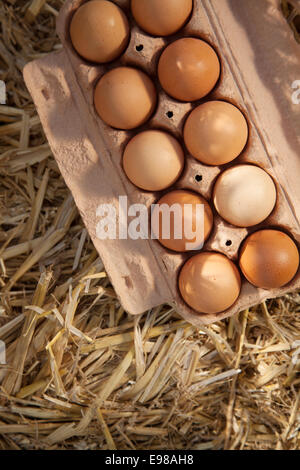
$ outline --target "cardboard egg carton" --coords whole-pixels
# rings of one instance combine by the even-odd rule
[[[237,263],[240,244],[250,233],[263,227],[277,227],[289,233],[299,245],[300,241],[300,139],[300,105],[294,104],[292,83],[300,77],[300,48],[280,11],[278,0],[195,0],[193,13],[187,25],[174,36],[166,38],[152,37],[140,30],[132,19],[129,0],[114,0],[126,12],[131,25],[131,38],[127,49],[119,59],[108,65],[97,65],[86,62],[73,50],[69,35],[69,26],[73,13],[85,1],[81,0],[67,0],[58,18],[57,31],[63,45],[63,49],[27,65],[24,71],[25,80],[34,100],[47,137],[62,174],[73,195],[79,210],[123,307],[132,314],[138,314],[163,303],[170,303],[188,321],[196,325],[206,324],[226,318],[267,298],[273,298],[300,287],[300,273],[285,288],[270,290],[257,289],[244,279],[239,299],[229,310],[216,315],[200,314],[189,308],[178,293],[177,280],[181,266],[193,253],[178,254],[166,250],[155,240],[99,240],[96,235],[96,209],[102,203],[112,203],[118,208],[118,196],[128,196],[128,203],[144,203],[149,207],[166,192],[152,193],[141,191],[129,182],[122,168],[122,153],[128,141],[141,130],[152,128],[164,129],[178,138],[183,145],[182,132],[185,121],[190,111],[202,102],[209,100],[225,100],[238,106],[246,116],[249,126],[249,140],[243,153],[235,161],[221,167],[204,166],[186,153],[186,164],[182,177],[169,191],[175,188],[184,188],[194,190],[210,200],[215,179],[224,169],[240,163],[250,162],[259,165],[272,175],[277,185],[278,196],[276,208],[265,222],[250,229],[233,227],[215,214],[214,230],[203,249],[222,252]],[[166,95],[158,82],[156,72],[159,56],[166,45],[182,36],[194,36],[204,39],[214,47],[221,59],[222,69],[220,80],[212,93],[202,100],[192,103],[180,103]],[[93,89],[102,74],[119,65],[130,65],[146,71],[154,80],[159,96],[157,109],[151,120],[141,127],[132,131],[121,131],[110,128],[96,114],[93,103]]]

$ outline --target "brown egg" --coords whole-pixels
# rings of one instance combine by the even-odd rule
[[[234,166],[228,169],[219,176],[215,185],[213,198],[215,207],[221,217],[231,224],[241,227],[249,227],[260,223],[268,217],[274,208],[276,201],[276,187],[270,175],[262,169],[254,165],[245,164]]]
[[[174,137],[165,132],[157,130],[148,130],[138,134],[130,140],[125,149],[123,157],[123,167],[126,174],[132,183],[142,189],[149,191],[159,191],[165,189],[173,184],[179,177],[183,169],[184,163],[184,154],[180,144]]]
[[[152,217],[151,221],[153,233],[163,246],[171,250],[178,252],[184,252],[203,248],[204,241],[208,238],[213,226],[213,213],[207,201],[200,195],[191,191],[185,190],[176,190],[168,193],[161,198],[155,206],[152,212]],[[176,205],[176,215],[172,214],[172,206]],[[197,213],[197,206],[204,210]],[[161,213],[165,210],[164,215]]]
[[[179,289],[182,296],[186,303],[192,308],[198,312],[208,314],[215,314],[225,311],[233,305],[239,296],[241,287],[241,280],[239,272],[234,263],[222,254],[210,252],[203,252],[189,259],[184,265],[179,276]]]
[[[152,35],[157,36],[167,36],[173,34],[183,27],[192,11],[193,5],[193,0],[131,0],[131,5],[132,13],[137,23],[143,30]]]
[[[129,26],[127,18],[121,9],[112,2],[104,0],[92,0],[82,5],[75,13],[71,21],[70,30],[71,41],[75,49],[81,56],[87,60],[98,63],[104,63],[112,61],[122,54],[128,44],[129,38]]]
[[[248,137],[248,127],[246,119],[239,109],[229,103],[221,101],[211,101],[200,105],[192,111],[187,120],[184,129],[184,140],[188,150],[197,160],[207,165],[223,165],[233,160],[240,155],[246,145]]]
[[[266,289],[278,288],[284,286],[292,280],[298,270],[299,264],[299,254],[297,246],[291,238],[283,232],[276,230],[267,229],[253,233],[247,238],[242,246],[240,257],[240,266],[243,273],[249,282],[258,287]]]
[[[99,81],[96,86],[94,96],[94,102],[96,110],[100,117],[109,125],[115,128],[122,129],[133,129],[145,123],[151,116],[156,106],[157,96],[155,87],[151,79],[143,72],[134,68],[128,67],[118,67],[106,73]]]
[[[158,66],[158,76],[163,89],[172,97],[181,101],[194,101],[202,98],[212,91],[218,80],[220,73],[220,64],[218,56],[212,47],[207,43],[199,39],[193,38],[182,38],[170,44],[163,52],[160,58]]]

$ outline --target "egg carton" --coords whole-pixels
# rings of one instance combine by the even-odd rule
[[[166,192],[176,188],[183,188],[197,191],[210,202],[216,177],[224,170],[240,163],[253,163],[265,169],[276,182],[278,195],[275,209],[264,223],[248,229],[235,227],[227,223],[214,211],[214,228],[203,250],[221,252],[237,263],[241,243],[249,234],[261,228],[278,228],[288,233],[299,246],[300,240],[300,142],[299,138],[300,106],[295,103],[295,89],[291,86],[300,76],[300,50],[276,0],[194,0],[193,12],[186,26],[175,35],[165,38],[149,36],[136,25],[130,13],[130,2],[126,0],[114,0],[126,13],[131,25],[131,37],[127,49],[119,59],[107,65],[97,65],[86,62],[73,49],[69,34],[70,21],[74,12],[85,1],[81,0],[68,0],[58,16],[57,31],[63,45],[63,49],[26,65],[24,72],[25,81],[34,100],[47,137],[61,172],[73,195],[81,215],[124,309],[134,316],[163,303],[171,304],[183,318],[197,326],[221,320],[268,298],[273,298],[300,287],[300,273],[284,288],[270,290],[258,289],[243,279],[240,297],[230,309],[218,314],[201,314],[188,307],[180,296],[177,282],[180,268],[193,253],[174,253],[161,246],[157,240],[98,240],[96,233],[96,209],[101,204],[113,204],[118,207],[118,196],[128,196],[128,204],[141,203],[149,207]],[[183,126],[190,111],[201,103],[209,100],[225,100],[237,106],[246,116],[249,126],[249,140],[243,153],[231,163],[220,167],[210,167],[203,165],[188,154],[182,139]],[[221,76],[214,90],[203,99],[192,103],[180,103],[164,93],[157,79],[157,64],[161,53],[168,44],[184,36],[199,37],[212,45],[220,57],[222,66]],[[115,130],[105,124],[96,113],[93,102],[93,91],[98,80],[107,71],[119,65],[134,66],[148,73],[155,83],[159,97],[157,108],[151,120],[141,127],[132,131]],[[127,142],[142,129],[164,129],[177,137],[185,149],[186,165],[180,180],[165,192],[151,193],[137,189],[127,178],[122,168],[122,155]]]

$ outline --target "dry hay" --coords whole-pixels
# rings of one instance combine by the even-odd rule
[[[31,1],[7,0],[0,5],[1,34],[0,39],[0,77],[7,84],[8,104],[0,107],[0,212],[1,216],[0,247],[0,339],[6,343],[8,366],[0,365],[0,449],[300,449],[300,416],[299,411],[300,297],[297,293],[260,305],[229,320],[201,329],[187,325],[169,306],[162,306],[136,318],[129,317],[121,307],[80,218],[49,149],[31,99],[23,83],[22,70],[25,63],[60,47],[54,32],[56,15],[64,0]],[[36,20],[37,6],[43,7]]]
[[[294,34],[296,40],[300,43],[300,5],[298,1],[296,0],[281,0],[281,5],[282,11],[290,26]]]

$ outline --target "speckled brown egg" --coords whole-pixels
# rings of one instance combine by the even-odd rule
[[[218,101],[211,101],[200,105],[191,112],[186,122],[184,129],[184,140],[188,150],[192,156],[201,162],[207,165],[222,165],[230,162],[240,155],[246,145],[248,137],[248,124],[242,112],[236,107],[228,102]]]
[[[236,301],[239,296],[241,287],[241,279],[238,269],[233,262],[224,255],[219,253],[209,252],[202,252],[191,258],[184,264],[179,276],[179,288],[181,295],[186,303],[197,312],[207,314],[214,314],[222,312],[231,307]]]
[[[120,129],[133,129],[145,123],[151,116],[156,106],[157,96],[155,87],[151,79],[143,71],[130,67],[118,67],[106,73],[99,81],[96,86],[94,94],[94,103],[97,112],[104,122],[112,127]]]
[[[170,44],[163,52],[160,58],[158,66],[158,75],[161,85],[168,95],[176,99],[184,102],[197,100],[202,98],[212,91],[218,80],[220,73],[220,61],[215,51],[209,44],[202,40],[195,38],[182,38]]]
[[[288,235],[278,230],[266,229],[251,234],[245,241],[242,246],[240,256],[240,266],[243,273],[249,282],[258,287],[266,289],[278,288],[284,286],[292,280],[297,272],[299,265],[299,254],[298,249],[295,243]]]
[[[213,214],[209,204],[201,195],[188,190],[174,190],[164,195],[158,202],[152,212],[152,232],[163,246],[173,251],[180,252],[184,252],[198,249],[202,249],[204,242],[210,235],[213,225]],[[172,214],[172,207],[180,210],[176,215]],[[197,214],[197,206],[201,207],[203,210]],[[165,215],[163,217],[163,209],[166,209]]]
[[[137,23],[143,30],[152,35],[157,36],[167,36],[173,34],[183,27],[183,26],[191,14],[193,6],[193,0],[131,0],[131,5],[132,13]]]
[[[122,54],[128,44],[129,38],[129,26],[127,18],[123,11],[117,5],[110,1],[104,0],[92,0],[82,5],[75,13],[71,21],[70,30],[70,35],[73,46],[78,53],[86,60],[98,63],[104,63],[112,61]]]
[[[138,134],[130,140],[125,149],[123,156],[123,167],[126,174],[130,181],[141,189],[149,191],[159,191],[167,188],[176,182],[182,172],[184,165],[184,153],[182,148],[178,141],[171,135],[165,132],[158,130],[148,130]]]

